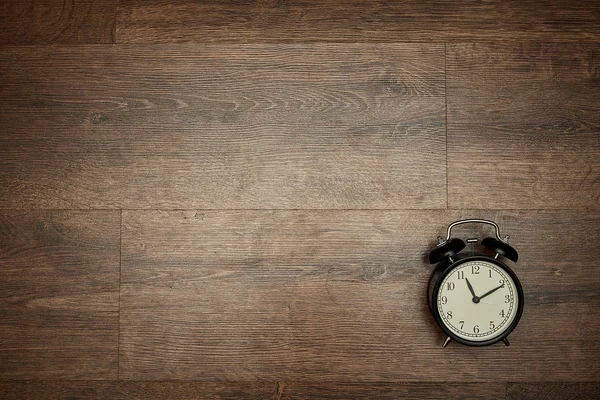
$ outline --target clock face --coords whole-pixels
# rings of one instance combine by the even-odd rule
[[[480,342],[492,340],[503,334],[511,325],[517,316],[519,307],[519,296],[517,286],[512,278],[504,269],[493,263],[481,260],[474,260],[465,262],[453,268],[444,278],[439,289],[436,301],[441,321],[450,332],[462,339],[474,342]]]

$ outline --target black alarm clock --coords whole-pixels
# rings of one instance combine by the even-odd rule
[[[437,323],[447,336],[443,344],[444,348],[453,340],[464,345],[475,346],[486,346],[502,341],[508,347],[508,336],[516,327],[522,315],[524,303],[523,289],[516,275],[500,258],[506,259],[516,263],[518,259],[518,252],[508,244],[508,236],[501,238],[498,225],[493,221],[478,219],[467,219],[454,222],[449,225],[446,238],[438,238],[439,244],[429,254],[429,263],[438,264],[430,280],[428,292],[428,301],[429,307]],[[463,240],[451,237],[451,231],[454,226],[468,223],[477,223],[490,225],[495,228],[496,237],[485,237],[480,244],[484,251],[480,253],[472,252],[462,252],[466,245]],[[478,238],[470,238],[466,241],[474,246],[478,243]]]

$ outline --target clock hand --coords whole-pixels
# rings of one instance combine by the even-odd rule
[[[505,287],[504,286],[504,284],[501,285],[489,291],[483,295],[478,298],[481,299],[489,295],[490,295],[501,288]]]
[[[470,292],[474,298],[477,297],[472,286],[469,281],[468,278],[466,278],[466,282]]]

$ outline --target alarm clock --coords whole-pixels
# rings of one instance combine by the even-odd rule
[[[498,225],[492,221],[480,219],[464,219],[448,225],[447,238],[438,237],[439,243],[429,254],[429,263],[437,265],[431,277],[428,290],[428,304],[436,322],[447,336],[443,344],[444,348],[452,341],[471,346],[485,346],[494,344],[500,341],[509,346],[508,336],[516,327],[522,315],[524,304],[524,296],[522,287],[515,273],[502,260],[506,259],[516,263],[518,259],[518,252],[508,244],[508,236],[501,237]],[[463,240],[451,237],[452,228],[467,223],[487,224],[495,228],[495,237],[485,237],[480,244],[484,251],[480,253],[474,252],[464,252],[466,245]],[[476,238],[468,238],[467,242],[474,246],[480,241]]]

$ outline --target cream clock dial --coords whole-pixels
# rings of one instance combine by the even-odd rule
[[[465,340],[478,341],[487,341],[502,335],[515,319],[519,302],[516,284],[509,274],[504,271],[498,266],[489,262],[481,260],[482,261],[468,261],[452,269],[442,281],[437,298],[437,306],[439,310],[442,323],[457,336]]]

